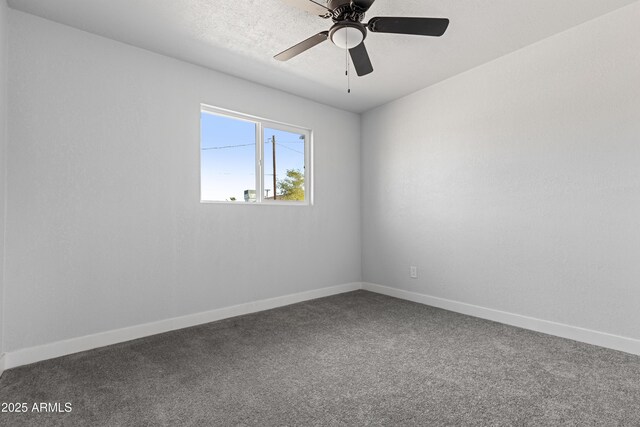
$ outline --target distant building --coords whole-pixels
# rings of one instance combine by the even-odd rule
[[[245,190],[244,193],[244,198],[245,202],[256,202],[256,191],[254,190]]]

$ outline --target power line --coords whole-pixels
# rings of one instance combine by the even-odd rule
[[[252,146],[256,145],[252,143],[250,144],[244,144],[232,145],[213,147],[204,147],[200,150],[215,150],[242,147]],[[284,142],[277,142],[276,144],[286,149],[297,152],[297,153],[304,154],[304,153],[281,144],[291,144],[304,143],[304,141],[286,141]],[[264,143],[271,143],[271,141],[267,141]]]
[[[304,155],[304,152],[299,151],[283,145],[279,142],[276,142],[276,146],[277,145],[281,147],[297,153],[300,154]],[[264,142],[266,143],[264,144],[270,144],[273,142],[269,140],[268,140]]]
[[[283,145],[277,142],[276,141],[276,145],[281,146],[281,147],[300,154],[304,155],[304,152],[299,151]]]
[[[240,147],[251,146],[255,146],[255,143],[251,143],[253,144],[247,144],[233,145],[214,147],[204,147],[200,149],[202,150],[213,150],[224,149]]]

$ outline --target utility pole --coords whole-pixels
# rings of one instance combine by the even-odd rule
[[[273,163],[273,189],[274,195],[273,199],[276,200],[276,142],[275,135],[272,135],[272,143]]]

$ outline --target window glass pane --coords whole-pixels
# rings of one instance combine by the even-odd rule
[[[201,112],[201,201],[233,201],[240,203],[256,201],[255,195],[256,181],[255,177],[256,169],[256,123],[213,114],[206,112]]]
[[[265,127],[263,132],[264,138],[264,199],[270,201],[275,199],[285,201],[305,201],[305,153],[305,135],[301,133],[289,132]]]

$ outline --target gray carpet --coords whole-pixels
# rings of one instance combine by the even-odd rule
[[[0,379],[0,402],[71,402],[72,413],[0,414],[0,426],[77,425],[81,426],[282,425],[576,425],[640,425],[640,357],[562,339],[367,292],[358,291],[150,337],[9,370]]]

